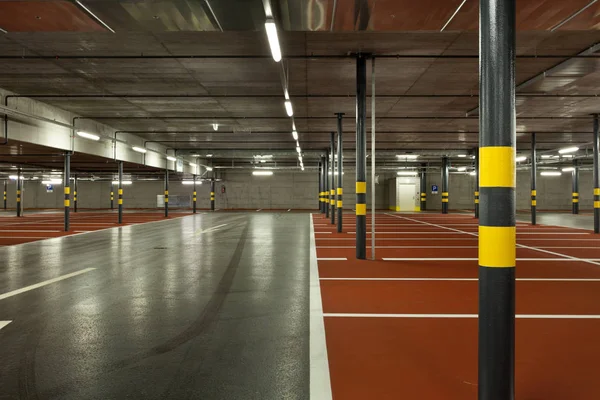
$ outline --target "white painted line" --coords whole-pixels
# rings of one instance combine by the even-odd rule
[[[377,234],[412,234],[410,235],[420,234],[431,235],[429,234],[441,235],[458,234],[455,232],[449,232],[429,231],[425,231],[409,232],[403,231],[399,232],[383,231],[378,231]],[[353,231],[351,232],[346,232],[349,234],[354,234],[357,232]],[[461,232],[461,234],[470,234],[467,232]],[[371,232],[367,232],[368,235]]]
[[[0,330],[5,327],[13,321],[0,321]]]
[[[59,230],[38,230],[20,229],[16,230],[0,229],[0,232],[19,232],[23,233],[25,232],[44,233],[49,233],[62,232]]]
[[[0,300],[2,300],[22,293],[42,287],[63,280],[73,277],[95,270],[97,268],[87,268],[82,270],[61,276],[32,285],[19,289],[9,292],[0,295]]]
[[[317,258],[318,261],[347,261],[347,258]]]
[[[349,278],[320,278],[321,281],[406,281],[410,282],[414,281],[418,282],[435,281],[472,281],[476,282],[479,278],[420,278],[416,277],[384,278],[355,278],[351,277]],[[516,281],[531,282],[600,282],[600,278],[527,278],[516,278]]]
[[[317,259],[315,240],[315,233],[312,218],[309,214],[310,222],[310,285],[309,294],[310,310],[309,329],[310,333],[309,340],[310,366],[310,400],[332,400],[332,395],[328,359],[326,343],[323,313]]]
[[[211,233],[229,224],[226,223],[224,224],[222,224],[205,229],[204,230],[200,229],[197,232],[196,230],[196,235],[198,235],[206,233]]]
[[[360,318],[444,318],[467,319],[474,319],[478,318],[478,314],[393,314],[359,313],[324,313],[323,316],[326,317]],[[563,315],[541,314],[516,314],[514,318],[521,319],[600,319],[600,315]]]

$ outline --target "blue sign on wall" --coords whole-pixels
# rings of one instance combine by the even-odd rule
[[[433,194],[437,194],[438,192],[438,185],[432,185],[431,193]]]
[[[49,184],[47,186],[46,184],[46,189],[47,193],[53,193],[53,185]]]

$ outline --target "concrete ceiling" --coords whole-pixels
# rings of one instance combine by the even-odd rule
[[[0,35],[0,87],[50,104],[182,151],[220,154],[223,162],[235,160],[233,149],[259,153],[281,151],[281,159],[293,162],[295,144],[291,135],[292,122],[284,110],[281,66],[272,60],[263,26],[265,18],[262,0],[194,1],[190,0],[137,2],[133,1],[83,0],[86,9],[70,1],[0,2],[0,27],[10,32]],[[329,133],[337,128],[334,113],[344,111],[344,148],[350,152],[355,148],[355,53],[375,54],[377,148],[390,153],[408,151],[439,154],[473,150],[478,142],[478,0],[455,0],[271,1],[278,22],[286,75],[302,149],[315,155],[329,146]],[[517,130],[519,150],[529,149],[531,131],[537,133],[538,146],[543,150],[556,149],[568,143],[581,144],[591,142],[591,114],[600,111],[600,61],[593,46],[600,42],[596,18],[600,8],[586,0],[517,0],[517,26]],[[56,17],[68,13],[74,17],[72,25],[58,24]],[[371,81],[367,83],[370,120]],[[587,58],[575,56],[587,50]],[[17,99],[8,98],[9,108]],[[371,76],[370,60],[367,76]]]

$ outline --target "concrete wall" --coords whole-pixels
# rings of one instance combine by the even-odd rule
[[[216,208],[225,209],[314,209],[318,207],[318,175],[314,172],[299,172],[275,171],[273,177],[254,177],[249,170],[230,171],[221,172],[222,181],[216,182]],[[559,177],[549,177],[537,176],[538,210],[567,210],[571,208],[571,174],[564,174]],[[163,181],[135,182],[124,187],[124,203],[127,208],[156,208],[156,195],[163,195]],[[25,181],[23,199],[25,208],[62,208],[62,185],[56,185],[53,193],[46,193],[45,186],[38,181]],[[452,210],[473,208],[474,177],[463,174],[449,174],[449,203]],[[79,181],[79,208],[108,208],[110,204],[110,182],[99,182]],[[530,182],[528,170],[517,173],[517,209],[527,210],[530,206]],[[580,209],[591,209],[593,204],[591,171],[581,171],[580,176]],[[395,175],[381,172],[376,189],[377,208],[387,210],[389,206],[389,193],[388,180]],[[437,195],[431,195],[431,185],[440,185],[441,180],[438,173],[427,174],[427,210],[441,210],[441,186]],[[344,175],[344,207],[349,210],[354,208],[356,196],[355,191],[354,173],[350,172]],[[197,186],[199,208],[208,208],[210,204],[210,184],[206,182]],[[192,187],[175,182],[170,183],[170,196],[191,195]],[[12,208],[15,204],[15,185],[13,180],[8,186],[8,206]],[[370,180],[368,180],[368,207],[371,208]],[[225,193],[220,190],[224,185]]]

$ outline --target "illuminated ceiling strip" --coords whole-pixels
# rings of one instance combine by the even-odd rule
[[[444,31],[444,30],[450,23],[460,10],[466,2],[466,0],[463,0],[462,2],[455,11],[446,23],[441,29],[440,32]]]
[[[599,0],[592,0],[591,2],[578,11],[568,17],[550,29],[551,32],[553,32],[572,20],[573,19],[579,15]]]
[[[89,9],[78,0],[76,0],[76,3],[81,7],[90,15],[100,23],[106,28],[113,33],[115,33],[115,31],[103,21],[98,17]]]

